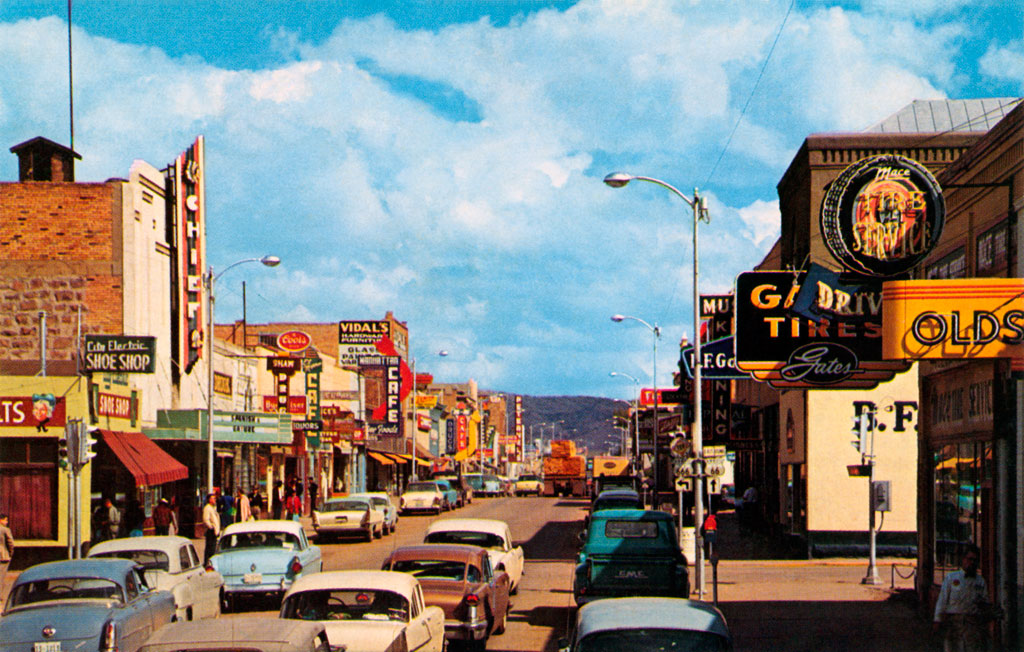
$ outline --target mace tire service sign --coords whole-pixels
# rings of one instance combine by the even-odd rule
[[[830,186],[823,201],[820,216],[821,233],[830,252],[851,271],[877,277],[890,277],[909,271],[923,261],[939,240],[945,220],[945,206],[940,186],[928,170],[918,162],[898,155],[880,155],[863,159],[846,168]]]
[[[85,335],[84,371],[91,372],[154,373],[156,357],[156,338],[149,336],[119,336]]]

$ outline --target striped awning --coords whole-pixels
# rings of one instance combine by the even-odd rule
[[[372,459],[383,465],[393,465],[395,464],[394,460],[387,456],[383,454],[372,451],[367,451],[367,455]]]
[[[104,441],[135,479],[136,487],[152,486],[187,478],[189,474],[187,468],[162,449],[143,433],[100,430]]]

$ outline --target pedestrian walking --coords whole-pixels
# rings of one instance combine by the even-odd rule
[[[121,533],[121,527],[122,519],[120,510],[116,506],[110,498],[105,498],[103,504],[106,531],[104,538],[109,539],[118,538]]]
[[[298,520],[302,512],[302,503],[301,499],[298,495],[293,493],[290,497],[286,499],[286,520]]]
[[[991,609],[988,602],[988,593],[986,583],[978,571],[980,552],[976,545],[970,544],[962,552],[960,569],[947,574],[943,582],[936,604],[933,623],[933,630],[942,634],[944,652],[980,652],[987,649],[987,614]]]
[[[211,492],[208,497],[202,512],[202,519],[206,529],[205,533],[204,564],[208,563],[214,552],[221,528],[221,522],[219,513],[217,507],[217,496]]]
[[[3,590],[5,578],[6,574],[11,562],[15,547],[15,543],[12,531],[8,528],[9,522],[9,516],[5,513],[0,513],[0,604],[2,604],[4,595]]]
[[[218,505],[220,513],[221,521],[224,525],[228,525],[234,522],[236,511],[234,501],[234,497],[230,492],[220,494],[219,505]]]
[[[253,520],[259,520],[263,515],[263,510],[264,504],[262,496],[258,490],[259,489],[254,489],[251,494],[250,499],[250,506],[253,518]]]
[[[161,498],[152,513],[152,517],[156,535],[169,535],[174,515],[167,498]]]
[[[237,522],[245,522],[251,520],[252,517],[250,501],[248,496],[239,488],[235,502],[237,506]]]
[[[753,485],[749,485],[742,496],[741,519],[741,523],[746,529],[751,530],[755,528],[757,522],[758,496],[757,490]]]
[[[318,487],[317,483],[310,481],[308,488],[310,507],[309,506],[310,514],[317,509],[317,505]]]
[[[284,505],[285,495],[284,483],[281,480],[276,481],[270,497],[271,503],[272,518],[276,520],[281,518]]]

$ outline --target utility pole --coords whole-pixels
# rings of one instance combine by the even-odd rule
[[[873,476],[874,464],[874,434],[876,427],[875,415],[876,407],[872,403],[861,412],[861,418],[860,429],[870,441],[868,447],[867,460],[869,487],[869,564],[866,575],[862,580],[862,584],[877,585],[881,583],[877,570],[876,559],[876,527],[875,492]],[[865,446],[863,439],[861,445],[862,452]]]

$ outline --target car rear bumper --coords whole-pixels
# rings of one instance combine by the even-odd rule
[[[445,637],[454,640],[482,640],[486,638],[488,633],[487,628],[488,624],[486,620],[472,622],[468,622],[453,620],[445,620]]]

